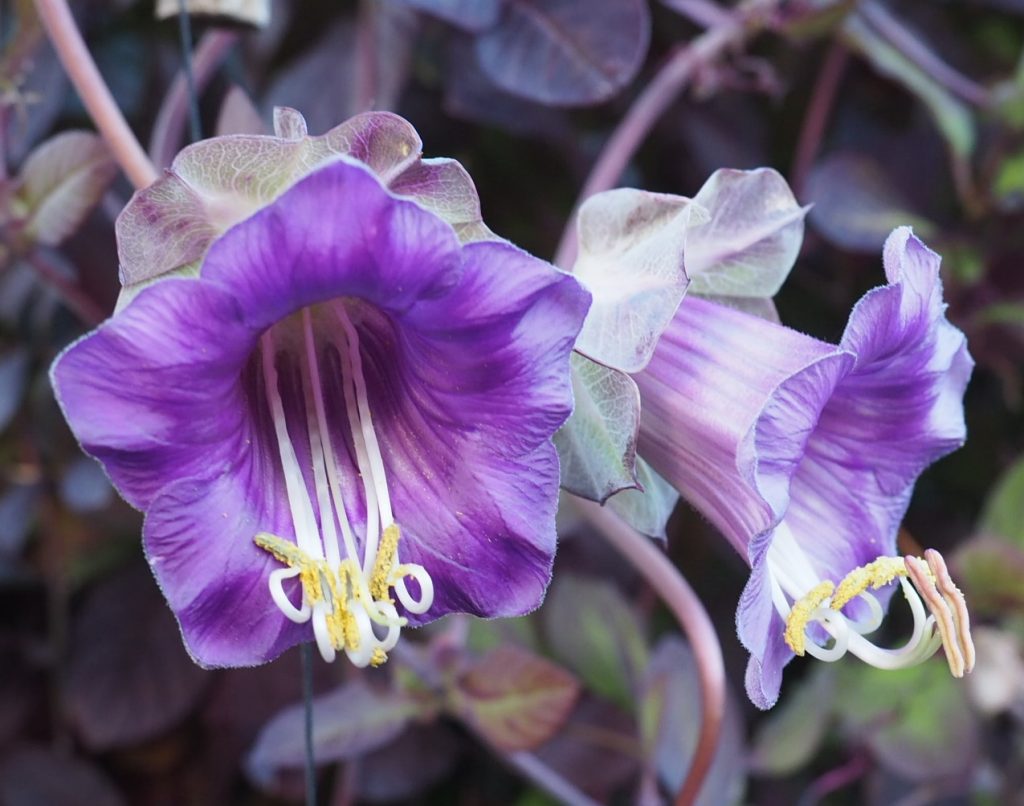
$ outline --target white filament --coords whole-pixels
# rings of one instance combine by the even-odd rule
[[[905,579],[899,579],[914,619],[913,633],[906,644],[897,650],[879,647],[863,636],[879,628],[884,618],[883,610],[875,595],[865,591],[858,595],[869,607],[870,617],[866,622],[858,622],[827,606],[816,608],[808,622],[820,624],[833,640],[831,647],[822,647],[809,638],[805,645],[806,654],[826,662],[835,662],[849,652],[871,665],[881,669],[898,669],[916,665],[931,656],[941,644],[941,637],[936,631],[934,617],[928,614],[916,589]],[[776,528],[767,558],[773,604],[783,620],[787,620],[791,611],[791,602],[799,601],[821,581],[810,560],[787,525],[783,523]]]
[[[329,430],[312,318],[309,308],[302,311],[303,348],[300,369],[305,403],[315,501],[311,497],[288,430],[275,361],[276,355],[271,330],[260,340],[265,392],[272,417],[298,549],[312,560],[326,561],[327,568],[340,570],[343,563],[352,562],[361,572],[344,574],[345,590],[335,591],[354,620],[357,641],[345,646],[345,653],[357,667],[379,662],[379,655],[394,648],[406,621],[388,599],[374,601],[368,581],[373,572],[383,531],[394,522],[379,441],[373,428],[357,333],[342,305],[332,306],[341,328],[336,337],[341,363],[341,383],[355,456],[356,470],[362,479],[366,503],[366,530],[362,563],[358,555],[356,538],[343,501],[340,471]],[[269,577],[270,596],[285,617],[296,623],[311,622],[315,640],[324,661],[332,661],[337,653],[327,621],[333,612],[330,582],[321,574],[320,584],[327,600],[309,601],[304,589],[302,605],[297,608],[285,591],[283,581],[299,576],[302,569],[291,567],[274,570]],[[399,564],[397,547],[392,569],[388,569],[388,580],[402,606],[411,613],[422,614],[433,604],[434,588],[427,570],[417,564]],[[414,598],[406,585],[405,575],[414,578],[421,594]],[[379,638],[374,624],[383,630]],[[319,510],[319,525],[313,505]]]

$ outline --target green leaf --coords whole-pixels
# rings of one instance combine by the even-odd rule
[[[593,360],[628,373],[638,371],[648,363],[662,331],[667,327],[686,291],[688,280],[684,265],[684,244],[696,210],[688,198],[622,188],[593,195],[583,205],[578,213],[579,255],[572,272],[591,292],[593,301],[575,348]]]
[[[617,491],[636,486],[636,440],[639,427],[640,407],[639,391],[634,381],[626,374],[599,364],[577,353],[571,355],[571,374],[575,401],[574,412],[553,438],[561,462],[561,484],[563,488],[582,497],[601,502]]]
[[[969,774],[978,751],[979,735],[977,720],[970,707],[964,682],[951,677],[944,659],[935,658],[916,667],[892,671],[864,665],[844,664],[839,669],[841,675],[835,701],[843,729],[870,747],[879,763],[900,776],[916,780],[933,780],[937,777],[955,777]]]
[[[117,172],[117,168],[106,146],[98,136],[83,131],[67,131],[49,139],[33,150],[25,162],[20,174],[14,204],[22,224],[24,237],[32,244],[55,246],[74,233],[100,199]]]
[[[688,230],[685,248],[686,271],[691,281],[690,291],[697,294],[742,297],[771,297],[778,291],[794,264],[802,244],[805,218],[808,209],[799,205],[784,178],[774,169],[761,168],[747,171],[723,169],[714,172],[693,199],[694,203],[708,212],[708,220],[694,225]]]
[[[551,654],[581,677],[590,690],[626,708],[632,708],[634,694],[648,662],[648,651],[642,626],[636,614],[615,586],[603,580],[563,573],[553,587],[540,613]]]
[[[575,677],[565,669],[540,656],[514,646],[502,646],[491,651],[475,663],[458,679],[449,696],[449,709],[483,735],[488,742],[507,752],[532,750],[550,739],[565,723],[579,695],[579,685]]]
[[[631,489],[620,491],[609,498],[606,505],[613,511],[642,534],[661,539],[666,539],[666,525],[680,497],[675,488],[658,474],[641,458],[637,456],[636,465],[637,481],[642,489]]]
[[[755,733],[751,750],[750,767],[756,773],[777,776],[787,775],[798,770],[811,760],[821,745],[834,718],[832,703],[836,695],[834,668],[821,663],[810,677],[792,685],[789,691],[783,695],[782,702],[771,711]]]
[[[959,549],[952,559],[965,592],[970,610],[975,616],[1004,617],[1014,612],[1024,613],[1024,550],[993,535],[982,535],[971,539]]]
[[[984,505],[980,522],[980,531],[1009,538],[1024,549],[1024,458],[1020,458],[1002,476],[993,489]]]
[[[313,739],[315,759],[319,764],[358,757],[397,738],[411,718],[432,716],[437,709],[430,701],[412,697],[395,689],[376,689],[357,679],[313,700],[315,717]],[[246,760],[246,769],[252,780],[263,786],[269,786],[281,771],[303,769],[305,761],[304,726],[304,706],[300,703],[284,709],[264,726]]]
[[[1001,325],[1014,325],[1024,327],[1024,302],[1002,302],[989,305],[979,312],[978,321],[984,324]]]

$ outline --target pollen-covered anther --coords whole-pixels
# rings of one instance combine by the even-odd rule
[[[400,530],[397,524],[393,523],[384,529],[373,566],[369,583],[369,590],[374,599],[378,601],[389,601],[388,590],[391,584],[391,572],[396,560],[398,543],[400,536]]]
[[[975,660],[974,646],[970,634],[969,619],[963,595],[950,579],[944,561],[938,552],[931,550],[925,553],[927,561],[913,556],[904,557],[909,577],[934,618],[951,673],[955,677],[962,677],[973,669]]]
[[[830,607],[837,611],[841,610],[845,605],[869,589],[876,590],[892,582],[899,577],[907,575],[907,569],[903,558],[882,556],[863,566],[854,569],[841,580],[832,598]]]
[[[816,585],[805,595],[794,603],[787,618],[784,638],[786,643],[797,656],[804,656],[806,649],[806,636],[805,632],[808,624],[814,616],[815,612],[831,598],[835,590],[835,585],[830,581],[823,581]]]

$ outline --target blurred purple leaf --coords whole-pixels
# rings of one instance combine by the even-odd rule
[[[266,126],[257,108],[247,93],[240,86],[232,85],[226,94],[220,108],[215,129],[216,136],[222,136],[234,134],[267,134]]]
[[[944,659],[938,656],[918,666],[897,670],[883,670],[860,664],[840,665],[839,695],[834,700],[844,732],[870,747],[879,765],[905,778],[933,781],[938,777],[954,779],[968,775],[979,753],[979,725],[961,681],[952,677]]]
[[[465,37],[460,38],[452,37],[448,43],[448,56],[444,86],[444,109],[452,116],[500,129],[519,137],[535,137],[561,143],[575,143],[577,136],[569,124],[566,111],[543,105],[506,92],[494,84],[481,69],[467,69],[466,64],[475,62],[472,41]]]
[[[49,132],[60,113],[67,97],[67,80],[66,75],[51,45],[45,40],[39,45],[30,44],[31,56],[27,63],[31,68],[24,71],[15,100],[15,113],[8,116],[3,124],[7,130],[6,144],[9,160],[15,164],[22,163],[34,146]],[[14,39],[20,48],[23,35],[27,43],[31,43],[36,31],[25,35],[20,31]],[[22,13],[15,13],[18,18],[22,18]]]
[[[586,576],[563,573],[555,582],[540,612],[548,644],[554,657],[580,676],[590,690],[629,709],[634,701],[634,695],[648,662],[648,653],[643,628],[638,617],[616,586],[606,581]]]
[[[794,264],[802,244],[806,209],[799,205],[784,178],[773,169],[759,168],[748,171],[721,169],[714,172],[693,198],[693,203],[707,211],[708,219],[703,223],[695,222],[688,232],[685,247],[685,269],[691,283],[690,293],[750,297],[771,297],[778,291]]]
[[[481,32],[495,25],[499,18],[502,8],[503,0],[394,0],[399,4],[419,10],[443,20],[463,30],[471,32]]]
[[[314,714],[313,742],[316,761],[321,764],[359,757],[392,741],[402,732],[411,719],[425,716],[433,712],[432,704],[416,700],[397,690],[372,687],[364,682],[357,680],[345,684],[330,693],[315,698],[313,702]],[[247,758],[245,766],[250,778],[261,787],[272,788],[278,776],[289,771],[303,769],[305,760],[304,725],[304,706],[300,703],[285,708],[265,724]]]
[[[877,254],[891,231],[899,225],[912,225],[921,238],[931,238],[936,226],[910,210],[908,205],[878,162],[868,155],[851,152],[840,152],[830,155],[815,165],[808,178],[806,192],[808,200],[813,204],[809,216],[812,225],[830,242],[849,251]]]
[[[450,727],[441,723],[429,725],[412,725],[394,741],[363,756],[359,762],[356,787],[360,798],[372,801],[392,801],[412,798],[445,778],[455,767],[461,752],[460,741]]]
[[[575,403],[574,412],[554,437],[561,464],[561,485],[570,492],[602,503],[612,494],[635,486],[636,439],[639,425],[640,405],[639,391],[634,381],[625,373],[607,367],[574,353],[571,357],[571,374]]]
[[[575,677],[565,669],[540,656],[518,647],[502,646],[489,652],[473,664],[459,677],[450,693],[450,708],[495,746],[506,752],[530,750],[547,741],[562,727],[579,695],[579,685]]]
[[[124,747],[159,736],[181,722],[196,706],[211,675],[193,663],[184,649],[177,625],[148,570],[134,566],[101,583],[89,596],[73,627],[64,699],[67,712],[86,746],[97,752]]]
[[[476,54],[481,67],[495,84],[507,91],[545,104],[571,106],[594,104],[609,99],[630,82],[637,73],[647,52],[650,35],[650,15],[646,0],[594,0],[584,3],[573,0],[506,0],[506,9],[499,24],[476,39]]]
[[[58,245],[79,227],[86,216],[99,201],[117,172],[117,167],[103,141],[92,133],[81,131],[67,131],[55,136],[34,149],[26,160],[19,175],[14,204],[22,223],[24,236],[31,244]]]
[[[6,752],[0,767],[0,803],[4,806],[54,806],[124,806],[126,802],[103,773],[94,766],[84,761],[62,756],[41,747],[25,746]]]
[[[302,51],[277,72],[260,101],[259,106],[263,116],[269,115],[275,107],[288,107],[301,110],[306,118],[310,132],[314,134],[324,133],[354,112],[352,92],[355,74],[354,59],[357,35],[356,27],[348,20],[340,20],[329,27],[313,44]]]
[[[41,485],[37,483],[20,484],[16,483],[7,487],[0,496],[0,558],[4,557],[13,558],[19,556],[35,520],[41,495]]]
[[[967,161],[973,152],[976,141],[976,124],[970,108],[912,60],[899,48],[888,41],[858,12],[846,17],[842,27],[844,41],[863,56],[880,74],[900,84],[928,109],[949,147],[954,163],[960,164],[959,170],[967,170]]]
[[[613,795],[634,779],[638,770],[639,744],[636,738],[636,725],[631,716],[620,708],[585,692],[563,729],[536,751],[536,756],[600,803],[616,802]]]
[[[668,636],[661,641],[653,652],[638,696],[641,727],[647,757],[653,762],[663,783],[673,794],[680,789],[696,748],[700,726],[700,693],[698,673],[692,652],[686,643],[676,636]],[[729,696],[717,751],[696,803],[700,806],[729,806],[742,800],[745,789],[745,749],[743,743],[744,732],[735,700]]]
[[[575,348],[592,360],[625,372],[639,371],[647,364],[661,334],[672,318],[689,284],[684,262],[684,248],[689,230],[707,219],[702,210],[683,197],[624,188],[598,193],[586,200],[578,212],[579,254],[572,270],[574,275],[593,294],[593,301]]]
[[[6,428],[19,409],[26,390],[30,360],[27,350],[19,346],[0,355],[0,433]]]
[[[98,511],[106,507],[114,498],[113,488],[98,462],[89,457],[79,455],[64,470],[59,483],[60,499],[71,511],[82,514]]]
[[[759,725],[754,735],[749,761],[750,769],[757,774],[780,776],[794,773],[809,763],[819,750],[834,719],[834,710],[827,705],[837,696],[835,676],[831,667],[823,664],[815,668],[811,675],[791,685],[783,694],[781,703],[775,707]]]

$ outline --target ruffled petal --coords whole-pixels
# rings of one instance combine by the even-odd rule
[[[848,370],[852,357],[834,347],[783,327],[697,297],[685,299],[645,370],[635,376],[642,398],[639,452],[727,537],[741,554],[748,556],[750,540],[776,526],[789,501],[789,480],[803,457],[804,446],[839,378]]]
[[[284,618],[268,593],[269,574],[279,566],[271,556],[252,543],[256,532],[289,533],[291,522],[286,501],[268,491],[268,484],[278,483],[274,467],[252,456],[219,475],[184,480],[168,486],[154,499],[146,515],[143,533],[145,553],[160,587],[179,622],[186,647],[195,661],[205,667],[253,666],[269,661],[308,636],[309,625],[296,625]],[[301,604],[301,592],[296,584],[290,595],[295,604]]]
[[[569,355],[586,313],[589,296],[573,278],[507,244],[483,243],[465,247],[464,273],[459,286],[443,297],[417,304],[386,328],[365,319],[359,331],[370,404],[387,471],[395,517],[402,529],[401,557],[422,564],[435,580],[435,604],[420,622],[451,612],[468,612],[483,616],[519,615],[538,606],[549,578],[555,543],[554,515],[557,507],[558,463],[550,438],[572,411],[572,392],[567,371]]]
[[[239,368],[253,347],[256,336],[245,324],[237,302],[217,289],[203,289],[195,281],[172,279],[144,291],[130,307],[66,349],[53,364],[51,378],[59,404],[84,450],[99,460],[124,498],[138,509],[145,509],[163,486],[207,470],[210,465],[225,465],[245,449],[240,442],[246,410],[237,382]]]
[[[448,293],[457,285],[462,270],[459,243],[450,226],[412,201],[398,198],[386,190],[367,167],[344,158],[306,177],[271,204],[226,232],[211,248],[202,267],[202,281],[216,285],[236,298],[248,326],[261,331],[305,306],[340,297],[357,298],[389,314],[400,314],[418,301]]]

